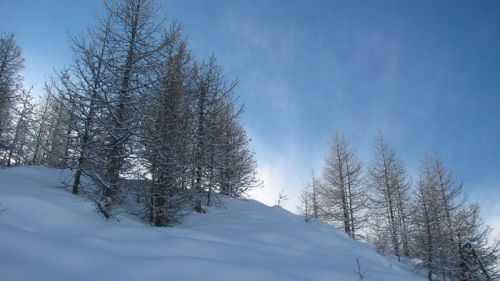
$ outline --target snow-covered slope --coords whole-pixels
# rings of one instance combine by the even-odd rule
[[[376,253],[370,246],[350,239],[342,233],[320,223],[306,224],[298,217],[278,207],[268,207],[255,201],[225,199],[226,208],[211,208],[207,214],[194,214],[188,217],[183,226],[172,228],[154,228],[123,216],[120,222],[105,221],[95,212],[92,204],[60,187],[60,182],[71,175],[66,171],[35,167],[24,167],[0,170],[0,209],[5,209],[0,214],[0,281],[59,280],[121,280],[145,281],[152,280],[254,281],[337,280],[359,280],[355,272],[358,257],[363,271],[367,272],[366,280],[382,281],[401,280],[424,280],[419,275]]]

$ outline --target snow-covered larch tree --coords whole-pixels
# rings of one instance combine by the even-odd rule
[[[389,249],[385,248],[379,249],[385,252],[389,252],[395,255],[399,258],[403,256],[409,257],[408,224],[409,209],[408,208],[410,194],[409,191],[411,184],[408,178],[404,163],[397,156],[395,151],[387,142],[381,133],[376,137],[375,156],[374,161],[368,169],[368,176],[371,198],[371,216],[377,218],[372,218],[371,222],[373,234],[382,235],[387,236],[375,238],[376,240],[385,241],[389,241]]]
[[[346,139],[339,131],[334,133],[333,140],[326,160],[326,164],[324,172],[324,184],[322,185],[320,201],[321,207],[325,219],[336,223],[340,223],[342,229],[350,236],[354,238],[357,230],[363,226],[364,220],[364,211],[366,207],[366,199],[363,188],[362,181],[363,180],[361,163],[357,158],[353,150],[350,148]]]
[[[12,119],[13,110],[15,106],[16,100],[22,87],[22,79],[20,72],[24,66],[24,59],[22,56],[20,47],[16,43],[13,32],[6,34],[0,34],[0,157],[7,157],[6,152],[8,144],[12,135]]]

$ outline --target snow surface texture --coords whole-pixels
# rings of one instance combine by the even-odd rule
[[[346,235],[322,223],[306,223],[299,217],[279,207],[269,207],[255,201],[224,199],[227,208],[210,208],[207,214],[193,214],[187,217],[184,225],[173,228],[154,228],[142,223],[131,217],[121,216],[120,222],[103,220],[95,211],[92,204],[62,188],[62,181],[71,177],[70,172],[37,167],[22,167],[0,170],[0,236],[0,281],[59,280],[120,280],[147,281],[151,280],[196,281],[268,281],[323,280],[352,281],[359,280],[356,272],[356,257],[367,275],[364,280],[381,281],[404,280],[424,280],[421,276],[400,265],[395,261],[377,254],[369,245],[349,239]]]

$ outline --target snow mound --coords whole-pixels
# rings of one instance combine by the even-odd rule
[[[390,259],[377,254],[369,245],[349,239],[346,235],[320,223],[306,223],[300,218],[278,207],[269,207],[252,200],[223,199],[225,208],[210,208],[207,214],[193,214],[187,217],[183,225],[173,228],[154,228],[127,217],[121,217],[120,222],[103,220],[95,211],[91,203],[73,195],[63,188],[61,182],[70,179],[71,173],[66,171],[36,167],[21,167],[0,170],[0,233],[0,280],[12,281],[47,280],[53,281],[62,280],[99,280],[142,281],[157,280],[250,281],[263,280],[267,281],[324,280],[354,281],[359,279],[355,272],[357,257],[366,276],[365,280],[383,281],[402,280],[425,280],[419,275]]]

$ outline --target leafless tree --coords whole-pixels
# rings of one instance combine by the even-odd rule
[[[20,94],[18,95],[17,102],[12,113],[13,119],[13,128],[12,137],[7,146],[7,155],[6,166],[28,164],[29,162],[29,158],[32,146],[30,130],[31,131],[33,123],[33,114],[34,107],[31,95],[31,89],[29,90],[22,89]]]
[[[12,32],[7,34],[0,34],[0,152],[5,153],[10,138],[12,134],[12,117],[15,101],[22,87],[22,79],[20,72],[23,68],[24,59],[21,54],[21,50],[15,41],[14,35]]]
[[[408,216],[409,190],[411,186],[404,164],[397,156],[394,150],[387,142],[381,133],[376,137],[375,156],[375,160],[368,169],[369,185],[371,189],[372,215],[376,217],[372,221],[372,231],[377,234],[387,236],[389,239],[381,237],[376,239],[383,241],[390,241],[390,249],[384,249],[384,251],[388,250],[399,258],[403,255],[409,257],[408,228]],[[380,218],[384,218],[385,222],[383,224]]]
[[[307,223],[313,219],[320,219],[322,213],[320,205],[320,190],[321,186],[320,179],[314,176],[314,171],[312,171],[311,176],[311,181],[307,183],[305,190],[301,194],[299,199],[301,204],[297,207],[299,212],[303,217]]]
[[[339,132],[335,132],[329,153],[326,159],[326,164],[324,172],[324,183],[321,190],[321,205],[323,212],[323,216],[327,219],[340,224],[343,230],[350,236],[354,238],[357,229],[362,227],[365,219],[364,211],[366,208],[366,197],[364,197],[362,169],[361,163],[356,157],[354,153],[349,147],[346,138]]]

